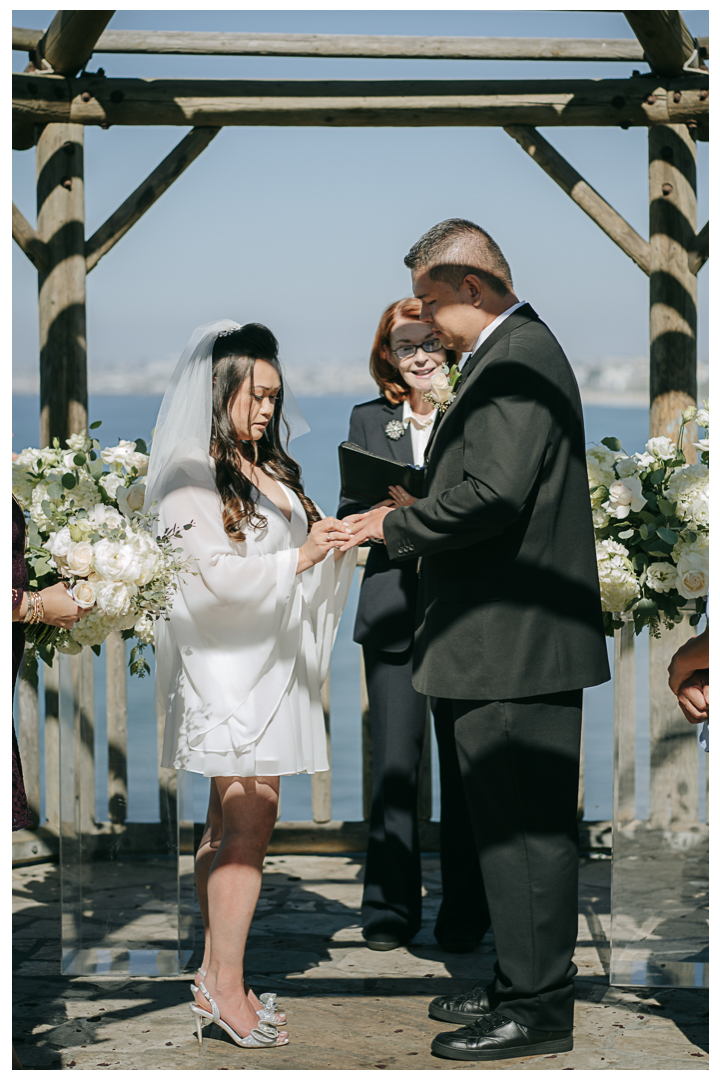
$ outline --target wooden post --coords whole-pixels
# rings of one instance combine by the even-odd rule
[[[18,741],[23,770],[24,785],[31,815],[31,828],[36,828],[40,819],[40,798],[41,792],[40,769],[39,703],[37,690],[20,676],[17,686],[17,697],[19,721],[18,730]]]
[[[94,682],[93,655],[90,649],[85,648],[81,653],[70,657],[74,710],[75,795],[76,802],[79,806],[79,812],[76,816],[76,825],[82,836],[95,832],[95,771],[94,748]]]
[[[47,446],[55,436],[63,443],[71,433],[83,431],[87,426],[87,402],[84,201],[83,154],[84,132],[82,126],[73,124],[49,124],[43,130],[37,143],[37,235],[46,246],[49,266],[39,273],[39,323],[41,399],[40,446]]]
[[[691,133],[685,125],[668,125],[649,129],[650,265],[650,435],[676,439],[683,410],[697,401],[697,280],[689,265],[688,254],[695,247],[697,224],[696,172],[696,147]],[[696,460],[692,446],[694,432],[692,426],[686,433],[684,448],[689,461]]]
[[[663,631],[661,639],[650,639],[650,814],[652,827],[663,830],[682,831],[698,821],[698,787],[697,728],[687,722],[667,684],[667,667],[673,654],[692,634],[689,623],[685,620],[671,631]]]
[[[626,824],[635,818],[635,677],[634,628],[632,622],[625,622],[620,630],[615,631],[614,642],[613,700],[614,704],[613,765],[613,819],[616,824]]]
[[[59,733],[59,658],[56,654],[52,667],[44,666],[45,727],[44,737],[45,749],[45,816],[48,827],[58,832],[60,820],[59,807],[60,756]]]
[[[332,818],[332,768],[330,730],[330,677],[329,673],[321,688],[321,699],[324,717],[326,745],[328,758],[331,768],[326,772],[313,773],[312,780],[312,808],[313,820],[318,823],[329,822]]]
[[[123,824],[127,816],[127,681],[126,644],[120,633],[113,631],[106,640],[106,706],[108,753],[108,807],[110,822]]]

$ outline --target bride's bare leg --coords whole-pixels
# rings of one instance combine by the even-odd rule
[[[222,834],[207,880],[207,902],[210,936],[210,950],[204,983],[217,1004],[221,1015],[241,1036],[247,1035],[257,1023],[257,1014],[244,989],[244,955],[248,933],[260,891],[263,862],[277,815],[279,777],[219,777],[214,779],[222,811]],[[211,1012],[208,1002],[199,994],[197,1004]],[[215,846],[211,835],[209,847]]]
[[[215,779],[211,777],[210,793],[205,828],[195,859],[195,884],[205,932],[204,952],[201,966],[206,972],[210,954],[210,931],[208,915],[207,884],[211,866],[222,837],[222,805]],[[200,977],[196,975],[195,983],[199,985]]]

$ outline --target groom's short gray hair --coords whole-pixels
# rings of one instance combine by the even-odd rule
[[[512,288],[512,278],[510,268],[499,246],[486,231],[471,221],[464,219],[447,219],[428,230],[411,248],[404,260],[406,266],[415,271],[428,272],[431,279],[445,281],[457,291],[468,274],[475,274],[492,290],[504,297]]]

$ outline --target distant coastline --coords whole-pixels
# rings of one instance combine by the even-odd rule
[[[624,358],[611,357],[591,362],[575,362],[573,366],[584,404],[626,408],[649,407],[648,382],[648,361],[646,357]],[[325,361],[313,365],[286,363],[285,370],[296,397],[367,397],[377,392],[364,359],[336,363]],[[151,361],[141,366],[89,367],[89,394],[108,396],[141,396],[160,395],[164,393],[175,365],[175,358]],[[14,395],[37,395],[39,391],[39,373],[35,370],[14,370],[12,388]],[[698,366],[698,400],[708,398],[708,364],[700,362]]]

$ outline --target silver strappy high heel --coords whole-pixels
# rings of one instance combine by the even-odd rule
[[[213,1022],[226,1031],[236,1044],[243,1048],[268,1048],[272,1046],[286,1045],[289,1041],[289,1035],[285,1032],[278,1031],[276,1027],[262,1019],[247,1037],[241,1037],[226,1022],[222,1020],[216,1003],[207,990],[203,981],[198,988],[212,1008],[212,1015],[195,1003],[189,1006],[195,1018],[199,1046],[202,1044],[202,1025],[204,1020]]]
[[[276,1012],[277,1000],[277,995],[274,993],[266,993],[259,995],[258,999],[264,1007],[260,1010],[256,1010],[259,1020],[275,1025],[277,1027],[283,1027],[287,1022],[286,1014],[281,1012]],[[194,998],[197,998],[198,988],[193,982],[189,985]],[[198,973],[203,980],[207,973],[203,968],[198,968]]]

